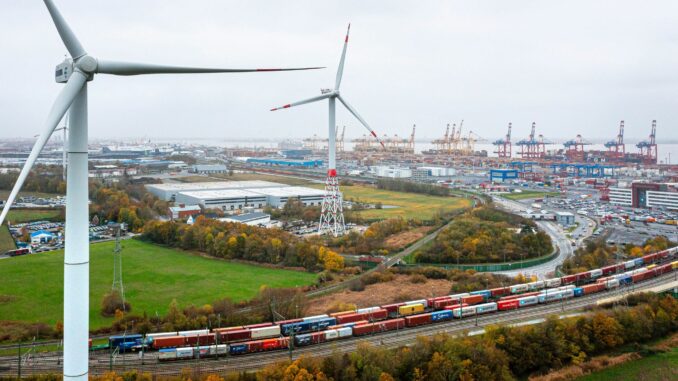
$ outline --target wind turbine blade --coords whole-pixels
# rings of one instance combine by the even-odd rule
[[[45,128],[42,133],[38,138],[22,169],[14,186],[0,215],[0,225],[3,223],[10,208],[27,177],[29,173],[36,161],[39,154],[47,142],[73,101],[80,91],[87,80],[85,76],[78,72],[74,72],[69,79],[65,86],[57,97],[52,107],[44,124]]]
[[[345,41],[340,61],[337,72],[335,84],[334,90],[339,90],[340,85],[342,78],[344,65],[348,42],[350,29],[350,25],[349,23],[345,39]]]
[[[117,61],[98,60],[97,73],[109,74],[126,76],[150,74],[189,74],[212,73],[229,73],[252,72],[292,71],[320,69],[323,67],[286,68],[241,69],[213,68],[188,67],[160,65]]]
[[[57,8],[51,0],[43,0],[51,16],[59,34],[71,57],[75,60],[87,54],[85,50]]]
[[[295,102],[271,109],[270,111],[274,111],[282,109],[288,108],[318,101],[329,98],[332,95],[328,93],[329,94],[324,94],[319,96],[303,100]]]
[[[348,111],[354,115],[361,123],[370,133],[381,145],[384,149],[385,148],[384,144],[363,118],[359,115],[355,109],[349,104],[347,102],[342,96],[338,96],[338,98],[342,104],[346,107]]]

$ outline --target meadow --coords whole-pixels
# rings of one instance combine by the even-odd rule
[[[315,283],[316,275],[311,273],[281,269],[270,268],[210,258],[174,249],[161,247],[135,240],[123,240],[122,244],[123,278],[126,300],[131,303],[133,313],[165,314],[172,300],[176,299],[181,307],[189,304],[203,305],[225,297],[238,301],[252,299],[263,284],[272,287],[296,287]],[[3,320],[20,320],[53,324],[62,318],[63,292],[63,250],[0,260],[0,301],[0,314]],[[90,281],[90,324],[93,329],[109,325],[113,319],[100,316],[101,299],[111,288],[113,273],[113,242],[91,244]]]
[[[343,195],[345,200],[352,200],[368,203],[382,203],[383,209],[369,209],[358,212],[365,220],[379,220],[388,218],[401,217],[408,219],[430,220],[437,214],[441,212],[448,212],[471,207],[472,201],[466,198],[431,196],[422,194],[390,191],[377,189],[372,187],[355,185],[351,186],[343,186],[339,188]]]

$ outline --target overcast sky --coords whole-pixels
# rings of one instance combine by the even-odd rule
[[[320,94],[319,90],[333,85],[347,23],[353,24],[341,92],[379,134],[408,135],[416,122],[418,139],[442,136],[446,124],[465,119],[464,126],[490,141],[504,135],[507,123],[513,122],[514,140],[527,136],[532,121],[548,139],[570,138],[580,132],[585,138],[613,138],[621,119],[625,119],[627,139],[647,137],[652,119],[658,119],[658,141],[678,140],[678,1],[505,1],[348,1],[106,0],[54,0],[90,55],[101,58],[155,63],[231,67],[327,66],[323,70],[307,72],[128,77],[97,76],[89,88],[90,137],[207,138],[223,141],[247,138],[283,138],[327,134],[327,102],[317,103],[271,113],[269,108]],[[52,101],[62,86],[54,82],[54,68],[67,53],[41,0],[3,0],[0,15],[0,50],[3,64],[0,73],[0,136],[5,137],[29,137],[39,133]],[[347,126],[346,136],[356,137],[365,131],[338,103],[337,123]]]

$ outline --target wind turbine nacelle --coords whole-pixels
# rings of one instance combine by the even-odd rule
[[[71,59],[67,58],[61,63],[56,66],[55,73],[55,79],[57,83],[66,83],[72,74],[74,69],[73,62]]]

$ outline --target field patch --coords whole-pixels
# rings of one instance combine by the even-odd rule
[[[381,209],[369,209],[358,212],[363,218],[370,220],[378,220],[397,217],[401,217],[407,219],[413,219],[430,220],[437,214],[443,212],[450,212],[472,206],[472,201],[466,198],[452,197],[431,196],[422,194],[390,191],[377,189],[372,187],[357,185],[351,186],[343,186],[339,188],[343,195],[345,200],[352,200],[373,204],[380,203],[385,207]],[[387,206],[395,206],[393,209]]]
[[[316,278],[315,274],[304,272],[264,267],[209,258],[134,240],[123,240],[123,279],[126,299],[132,306],[132,313],[141,314],[145,311],[150,315],[165,314],[172,299],[176,299],[180,306],[191,304],[199,306],[227,296],[235,301],[248,300],[255,296],[262,285],[273,287],[294,287],[312,284]],[[0,304],[0,315],[3,319],[51,323],[62,319],[63,299],[63,251],[55,251],[0,260],[0,295],[12,295],[16,298]],[[113,273],[113,241],[90,245],[90,324],[93,329],[109,325],[113,319],[101,317],[100,313],[101,297],[111,289]]]
[[[7,225],[2,225],[0,228],[0,254],[3,254],[9,250],[16,249],[15,241],[8,229]]]
[[[59,218],[62,214],[62,209],[11,209],[8,214],[7,220],[12,222],[13,224],[37,221],[47,220],[52,221]]]

